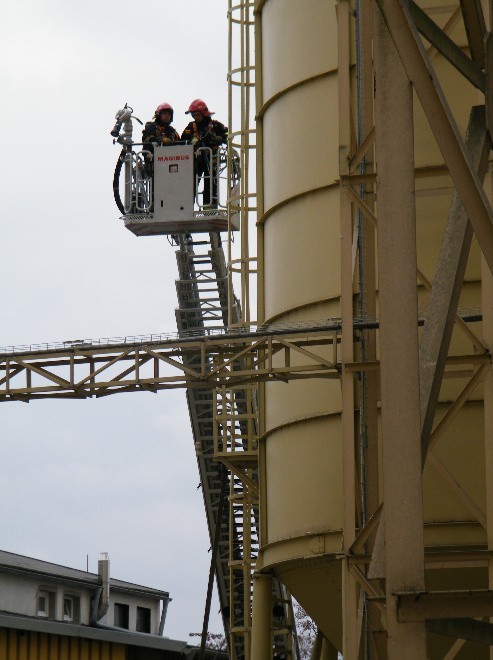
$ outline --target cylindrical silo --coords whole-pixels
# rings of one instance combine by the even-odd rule
[[[264,289],[259,293],[263,302],[262,319],[266,324],[339,317],[340,278],[337,41],[336,3],[318,0],[301,3],[294,0],[267,0],[260,8],[261,54],[257,53],[257,79],[262,88],[256,91],[261,96],[262,179],[259,188],[262,194],[261,241],[263,252],[261,267]],[[296,382],[267,384],[265,392],[265,434],[260,449],[261,475],[266,475],[262,485],[261,526],[264,568],[271,567],[331,640],[338,646],[341,627],[340,606],[327,606],[340,600],[340,564],[333,559],[341,549],[342,511],[343,500],[340,385],[338,381],[309,380]]]
[[[257,70],[259,170],[260,319],[264,324],[315,320],[340,316],[340,216],[338,81],[338,31],[335,0],[266,0],[257,2]],[[344,496],[342,470],[341,390],[339,381],[316,379],[267,384],[261,401],[264,423],[259,457],[261,481],[261,553],[259,568],[277,575],[334,645],[341,649],[341,561]],[[432,550],[485,546],[485,531],[473,513],[485,511],[483,412],[481,387],[477,387],[438,439],[424,473],[425,548]],[[422,276],[418,290],[420,312],[425,311],[429,296],[423,281],[433,281],[440,246],[452,199],[452,182],[418,101],[414,106],[418,267]],[[476,91],[436,52],[429,53],[463,135]],[[427,589],[488,587],[486,568],[452,569],[426,571]],[[481,307],[479,248],[473,243],[459,305],[463,308]],[[442,386],[437,416],[442,418],[467,381],[460,373]],[[483,350],[456,326],[452,336],[451,354],[469,354]],[[453,10],[438,0],[429,0],[426,11],[443,28]],[[449,35],[463,47],[468,43],[461,21],[450,22]],[[358,99],[352,111],[356,135]],[[469,327],[479,336],[479,323]]]

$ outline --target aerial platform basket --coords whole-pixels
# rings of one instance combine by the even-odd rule
[[[122,217],[125,227],[137,236],[168,235],[183,233],[224,232],[228,231],[228,215],[226,210],[220,209],[206,210],[193,211],[193,216],[189,218],[167,219],[162,219],[159,214],[149,213],[141,213],[127,214]],[[239,216],[236,212],[231,219],[231,229],[235,231],[239,230]]]
[[[168,146],[155,146],[153,152],[128,150],[125,156],[124,212],[122,217],[125,227],[137,236],[172,235],[184,233],[222,232],[239,230],[239,213],[232,213],[228,222],[228,212],[222,200],[228,193],[232,195],[240,176],[231,176],[231,182],[227,176],[227,154],[225,148],[214,151],[207,147],[195,148],[187,144],[175,144]]]

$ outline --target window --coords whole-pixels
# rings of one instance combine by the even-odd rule
[[[46,589],[39,589],[37,597],[37,616],[48,618],[54,618],[55,610],[55,592],[50,591]]]
[[[65,596],[63,600],[63,620],[70,622],[74,620],[74,599],[70,596]]]
[[[44,591],[39,591],[38,596],[38,603],[37,612],[38,616],[42,616],[47,617],[49,616],[49,593]]]
[[[114,608],[114,625],[121,628],[128,629],[129,627],[129,606],[124,604],[115,603]]]
[[[151,631],[151,611],[149,608],[139,607],[138,605],[136,616],[136,628],[137,632],[150,633]]]
[[[63,601],[62,620],[65,622],[80,623],[80,596],[75,594],[68,593],[64,593],[63,597]]]

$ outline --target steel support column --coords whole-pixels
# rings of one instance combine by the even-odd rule
[[[364,505],[365,511],[363,524],[374,514],[379,505],[378,464],[378,374],[370,372],[364,375],[364,391],[362,395],[361,411],[362,439],[361,437],[363,462],[361,480],[364,484]],[[372,4],[362,2],[360,9],[359,39],[360,43],[359,56],[359,81],[361,134],[365,137],[373,132],[374,125],[373,108],[374,82],[372,52],[373,33],[372,22]],[[376,269],[375,258],[376,228],[374,223],[358,211],[358,216],[361,220],[360,249],[361,253],[360,312],[363,318],[375,318],[377,314],[376,307]],[[376,330],[372,329],[362,331],[362,358],[369,362],[377,359]],[[366,173],[374,172],[373,149],[367,149],[366,156],[362,159],[360,169]],[[374,183],[361,187],[360,198],[373,200]],[[373,202],[362,201],[367,206],[373,212]]]
[[[485,463],[486,475],[493,475],[493,372],[490,367],[484,379],[484,427],[485,449]],[[482,263],[482,297],[483,319],[483,338],[490,352],[493,352],[493,278],[483,258]],[[493,485],[491,479],[486,478],[486,522],[488,550],[493,550]],[[493,163],[490,162],[486,180],[486,190],[489,198],[493,200]],[[489,590],[493,589],[493,558],[488,561],[488,576]],[[490,659],[493,660],[493,645],[490,649]],[[489,620],[493,623],[493,617]]]
[[[361,375],[360,418],[360,479],[362,495],[362,523],[364,526],[379,507],[379,441],[378,423],[379,377],[377,372],[368,372]],[[373,3],[360,1],[359,6],[359,27],[357,31],[359,63],[358,69],[358,101],[359,107],[358,148],[362,146],[366,138],[374,133],[373,13]],[[360,255],[360,300],[359,313],[364,318],[373,318],[377,317],[376,284],[376,225],[358,209],[360,229],[359,245]],[[366,610],[361,615],[363,622],[362,637],[366,655],[375,655],[377,651],[373,633],[381,628],[381,615],[377,608],[367,598],[365,604]],[[377,360],[377,331],[373,329],[361,332],[361,358],[368,361]],[[374,213],[374,181],[373,183],[360,186],[360,197],[365,205]],[[360,170],[363,174],[374,173],[374,149],[369,147],[361,161]],[[372,552],[374,541],[374,535],[370,535],[366,543],[367,551]]]
[[[271,574],[253,573],[253,580],[252,634],[251,647],[251,656],[252,660],[256,658],[268,660],[272,657],[272,579]]]
[[[388,658],[420,660],[426,658],[426,635],[424,622],[399,624],[395,594],[402,589],[424,591],[424,565],[418,357],[416,267],[416,253],[413,140],[412,89],[381,16],[376,11],[375,19],[376,133],[378,230],[381,372],[383,485],[385,506],[386,580]]]
[[[356,481],[355,466],[354,375],[344,369],[344,364],[354,361],[353,327],[353,265],[352,261],[353,241],[353,226],[351,205],[345,190],[341,187],[340,196],[341,245],[341,316],[344,320],[342,327],[341,350],[342,372],[341,376],[342,402],[343,466],[344,500],[343,537],[345,555],[347,555],[355,538],[355,513],[356,509],[355,494]],[[337,5],[338,39],[339,138],[340,170],[341,176],[348,173],[351,150],[351,132],[349,107],[351,95],[350,76],[350,24],[348,0],[339,0]],[[358,622],[357,618],[358,596],[357,584],[349,570],[349,566],[345,561],[342,567],[343,647],[343,657],[358,658]]]
[[[493,371],[490,367],[485,377],[483,386],[484,412],[485,471],[487,477],[485,481],[487,546],[489,551],[493,550],[493,487],[492,480],[487,476],[493,474]],[[476,0],[470,2],[460,1],[465,23],[472,58],[480,64],[484,64],[486,57],[484,39],[487,23],[489,31],[489,39],[491,43],[491,31],[493,27],[493,0]],[[483,315],[482,338],[491,355],[493,351],[493,277],[483,257],[481,263],[481,290]],[[493,200],[493,162],[489,161],[485,180],[485,192],[491,204]],[[488,588],[493,591],[493,558],[488,560]],[[489,658],[493,660],[493,645],[490,645]],[[489,86],[491,81],[491,75],[486,77]],[[493,624],[493,617],[490,617],[490,624]],[[486,120],[489,129],[488,116]]]

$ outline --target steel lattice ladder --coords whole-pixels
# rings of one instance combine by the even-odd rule
[[[244,632],[251,624],[251,583],[249,570],[245,575],[244,562],[253,566],[259,550],[257,502],[245,502],[246,491],[242,482],[232,471],[228,476],[226,493],[222,490],[223,466],[214,459],[214,428],[218,394],[209,388],[187,388],[187,398],[210,537],[212,545],[215,534],[221,493],[230,497],[229,516],[225,511],[222,517],[215,571],[221,612],[225,630],[232,630],[230,655],[238,660],[245,658]],[[179,248],[176,253],[179,277],[176,283],[179,308],[175,312],[179,332],[201,331],[205,334],[213,328],[228,327],[228,284],[226,263],[219,232],[208,234],[181,234],[174,237]],[[229,446],[241,443],[251,429],[247,428],[248,423],[256,424],[256,397],[239,388],[221,406],[230,421],[228,430],[225,424],[222,430],[229,438]],[[281,585],[275,580],[274,603],[280,604],[284,613],[277,621],[278,627],[291,633],[294,626],[288,626],[287,622],[292,620],[291,602]],[[182,357],[186,365],[200,367],[200,354],[189,353]],[[234,323],[239,319],[239,305],[235,302],[232,312]],[[257,481],[256,466],[252,462],[253,477]],[[231,584],[234,598],[230,597]]]

